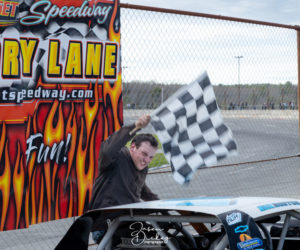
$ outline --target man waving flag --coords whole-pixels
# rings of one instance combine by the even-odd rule
[[[233,139],[231,131],[223,122],[220,111],[217,104],[213,88],[206,72],[195,81],[188,85],[181,88],[152,113],[151,123],[162,145],[164,153],[172,168],[174,179],[181,184],[188,183],[191,179],[194,172],[198,169],[214,165],[217,161],[237,151],[237,145]]]

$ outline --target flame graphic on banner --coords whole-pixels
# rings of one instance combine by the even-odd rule
[[[63,140],[64,126],[64,119],[63,119],[61,103],[57,100],[55,100],[52,105],[52,107],[48,115],[45,123],[44,136],[44,144],[50,147],[52,147],[54,143],[57,143]],[[51,204],[55,197],[54,196],[55,193],[54,188],[54,183],[58,166],[56,162],[52,163],[49,159],[44,165],[45,180],[46,188],[48,211],[48,220],[51,220]],[[53,125],[55,115],[58,108],[58,116],[56,126]]]
[[[3,122],[1,131],[0,146],[1,159],[0,174],[0,191],[3,197],[0,204],[1,214],[1,231],[11,229],[28,227],[29,225],[46,221],[80,215],[86,210],[92,191],[92,185],[97,172],[97,160],[101,142],[112,132],[108,127],[112,126],[116,129],[120,127],[123,121],[119,117],[122,110],[118,109],[121,96],[121,89],[120,82],[116,82],[112,88],[107,82],[102,87],[95,83],[94,87],[95,99],[82,102],[62,103],[56,100],[49,104],[43,103],[39,105],[33,116],[29,116],[26,129],[26,138],[38,134],[42,134],[43,139],[37,149],[31,153],[25,168],[25,153],[17,142],[15,159],[11,159],[8,144],[7,125]],[[56,157],[49,159],[51,154],[55,155],[58,151],[52,150],[63,141],[62,154],[66,162],[56,163]],[[38,118],[43,112],[45,119],[42,123]],[[106,96],[107,102],[102,102],[102,96]],[[39,160],[48,158],[46,162],[37,162]],[[13,224],[7,223],[13,220]]]
[[[117,77],[116,83],[111,87],[110,83],[107,81],[104,82],[103,91],[103,96],[106,109],[109,105],[108,104],[110,100],[113,116],[113,120],[115,125],[114,130],[116,130],[120,129],[121,125],[121,123],[119,123],[118,115],[123,114],[123,110],[118,111],[118,109],[122,109],[122,83],[121,85],[122,80],[122,76],[121,67],[120,68]],[[120,44],[120,28],[116,33],[114,26],[117,14],[118,6],[118,1],[115,1],[114,6],[114,8],[112,16],[112,20],[109,25],[109,40],[112,41],[116,42]],[[123,121],[123,116],[119,119]]]
[[[26,191],[25,212],[25,217],[26,225],[33,224],[37,223],[36,222],[36,207],[35,200],[34,198],[30,199],[30,197],[35,197],[35,181],[34,183],[35,177],[35,166],[36,152],[32,152],[31,156],[27,165],[28,183],[28,187]],[[31,133],[31,132],[36,133],[37,130],[36,125],[36,121],[37,117],[36,116],[36,111],[33,116],[34,118],[32,123],[32,117],[29,117],[28,122],[26,133],[26,138],[28,138]],[[31,128],[33,124],[33,131],[31,131]],[[29,211],[30,206],[31,207],[31,211]]]
[[[71,159],[73,159],[76,151],[76,145],[75,143],[71,143],[68,154],[67,158],[69,159],[67,163],[67,170],[65,182],[64,190],[67,190],[67,185],[69,188],[69,204],[68,208],[67,217],[71,217],[73,214],[73,206],[74,198],[72,181],[73,181],[71,174],[71,173],[73,162]],[[69,117],[67,122],[66,129],[66,134],[71,134],[71,137],[73,141],[77,141],[77,130],[76,115],[74,105],[74,103],[71,104],[71,109]]]
[[[117,71],[117,78],[116,82],[108,81],[101,83],[75,85],[60,83],[54,84],[44,83],[40,77],[35,88],[66,90],[68,94],[74,89],[93,90],[93,99],[60,101],[52,99],[33,99],[31,108],[26,111],[24,122],[20,120],[18,124],[2,122],[0,128],[0,231],[29,227],[27,226],[51,220],[81,215],[88,207],[88,203],[91,197],[93,182],[98,172],[98,155],[100,151],[101,142],[106,139],[109,135],[122,126],[123,120],[121,74],[121,68],[119,64]],[[119,1],[115,0],[113,8],[112,16],[108,26],[108,39],[120,45],[120,26],[115,30],[119,22],[118,17]],[[3,108],[3,112],[14,110],[10,107],[10,109]],[[16,106],[16,110],[22,106]]]
[[[95,87],[95,101],[93,106],[90,106],[87,100],[84,103],[85,116],[83,117],[86,119],[81,118],[81,129],[79,135],[79,144],[78,151],[76,159],[76,165],[77,181],[80,188],[78,191],[78,213],[82,214],[84,210],[84,205],[86,201],[86,195],[89,194],[88,200],[90,200],[91,196],[94,173],[95,162],[94,157],[94,144],[96,123],[94,123],[95,118],[97,113],[99,104],[98,103],[98,88]],[[83,141],[84,137],[84,133],[83,126],[85,119],[86,132],[85,136],[86,138],[86,142]],[[86,161],[88,150],[90,151],[88,156],[89,162]],[[88,164],[88,168],[87,168],[85,164]]]
[[[9,164],[9,157],[6,139],[5,137],[6,133],[6,127],[5,123],[3,123],[2,128],[2,132],[0,141],[1,163],[4,161],[4,170],[2,170],[2,165],[1,167],[1,171],[2,173],[0,177],[0,189],[2,194],[2,198],[1,205],[2,203],[1,210],[1,221],[0,228],[1,232],[4,228],[4,225],[7,213],[8,213],[8,209],[10,190],[11,170],[11,168]],[[4,151],[4,155],[3,157],[3,153]]]
[[[114,3],[114,7],[112,15],[112,20],[109,25],[109,40],[115,42],[119,43],[120,45],[120,27],[119,25],[118,30],[119,31],[115,32],[115,28],[114,28],[116,20],[118,8],[119,1],[115,1]]]
[[[23,193],[25,181],[25,172],[23,158],[21,155],[20,145],[18,142],[17,149],[17,155],[13,176],[13,186],[15,198],[16,206],[16,222],[15,226],[17,229],[20,221],[21,212],[23,201]]]

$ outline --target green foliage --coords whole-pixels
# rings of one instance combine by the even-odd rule
[[[237,105],[238,101],[238,96],[240,96],[240,102],[243,103],[247,102],[249,108],[256,107],[254,108],[259,108],[266,103],[274,103],[275,108],[279,108],[280,103],[287,103],[292,102],[297,105],[298,100],[297,93],[297,86],[290,81],[286,81],[283,83],[274,84],[268,83],[248,83],[237,85],[227,85],[220,83],[214,85],[214,89],[219,107],[222,109],[228,109],[230,103]],[[139,109],[156,109],[161,103],[161,99],[162,91],[163,89],[163,99],[165,100],[177,91],[177,90],[184,85],[177,83],[170,84],[155,82],[131,82],[127,82],[123,83],[123,99],[125,104],[128,102],[135,103],[134,108]]]
[[[154,157],[150,163],[149,166],[149,168],[161,166],[167,164],[168,164],[168,162],[163,153],[156,153]]]

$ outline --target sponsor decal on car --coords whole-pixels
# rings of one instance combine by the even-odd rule
[[[291,201],[287,202],[282,202],[274,203],[258,206],[258,209],[263,212],[264,211],[280,207],[287,206],[300,205],[300,203],[297,201]]]
[[[241,222],[242,218],[241,213],[239,212],[236,212],[232,213],[226,216],[226,221],[229,226],[236,224]]]
[[[234,229],[235,233],[243,233],[247,231],[248,231],[249,228],[248,225],[242,225],[240,226],[239,226]]]
[[[241,242],[247,241],[253,238],[247,234],[241,234],[239,237]]]
[[[258,238],[254,238],[246,241],[240,242],[237,244],[238,249],[241,250],[248,250],[252,249],[256,247],[259,247],[263,245],[262,240]]]

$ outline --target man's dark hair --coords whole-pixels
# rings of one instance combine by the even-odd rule
[[[157,148],[158,146],[158,142],[154,136],[152,134],[148,133],[143,133],[136,135],[133,139],[131,143],[134,143],[137,148],[139,148],[142,142],[149,142],[152,147]]]

